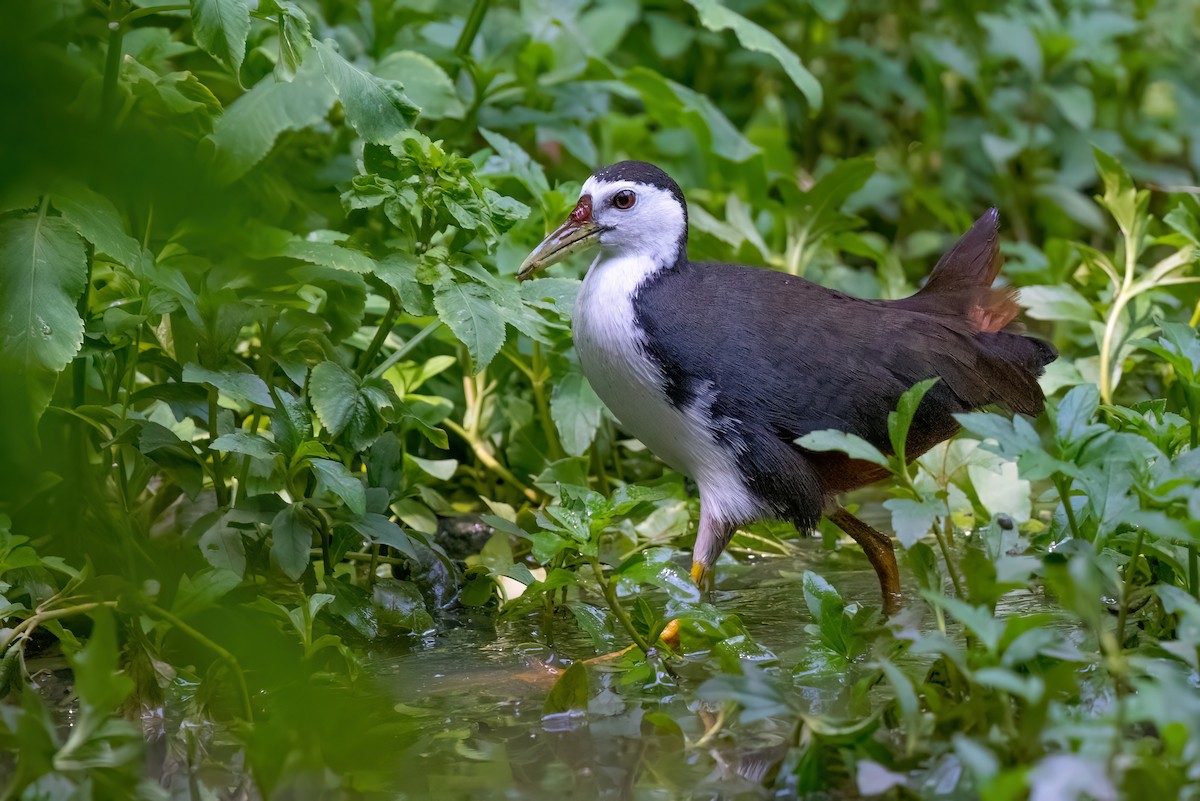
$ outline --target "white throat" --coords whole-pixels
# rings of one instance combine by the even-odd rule
[[[603,251],[586,275],[577,298],[573,328],[575,345],[585,376],[624,429],[642,441],[659,459],[696,480],[704,503],[717,519],[735,523],[749,520],[762,513],[742,479],[732,454],[718,445],[708,428],[710,393],[703,393],[695,402],[684,408],[675,407],[667,397],[663,372],[647,352],[644,333],[636,324],[634,300],[641,285],[666,266],[651,252],[612,256]]]

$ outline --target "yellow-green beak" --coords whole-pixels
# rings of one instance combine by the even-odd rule
[[[542,241],[539,245],[522,263],[517,274],[519,280],[526,280],[538,271],[565,258],[569,255],[585,248],[592,244],[603,228],[591,219],[591,197],[585,194],[581,199],[566,221]]]

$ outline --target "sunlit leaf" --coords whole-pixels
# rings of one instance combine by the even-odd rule
[[[487,366],[499,351],[506,338],[505,320],[484,286],[471,282],[456,282],[444,286],[436,290],[434,304],[441,319],[467,348],[476,372]]]

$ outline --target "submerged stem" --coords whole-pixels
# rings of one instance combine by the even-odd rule
[[[590,557],[589,563],[602,590],[610,608],[637,647],[646,655],[650,654],[651,646],[637,630],[631,618],[620,602],[616,589],[616,582],[605,580],[603,573],[603,568],[597,557]]]

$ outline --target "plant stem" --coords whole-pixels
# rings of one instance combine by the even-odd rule
[[[116,601],[101,601],[84,603],[69,607],[45,611],[39,611],[12,628],[9,632],[7,637],[0,645],[0,654],[4,653],[16,642],[18,638],[27,637],[39,626],[46,621],[87,613],[95,609],[105,607],[114,609],[118,606]]]
[[[542,501],[538,493],[524,484],[495,458],[488,446],[478,435],[468,431],[451,419],[447,418],[442,424],[468,443],[477,459],[493,473],[516,488],[534,504],[538,504]]]
[[[532,369],[533,379],[532,383],[535,403],[542,429],[548,445],[548,450],[551,460],[561,459],[565,454],[558,437],[546,396],[545,389],[546,379],[550,376],[550,372],[542,357],[541,344],[535,341],[532,346]]]
[[[170,624],[189,637],[212,651],[231,668],[237,681],[246,720],[252,723],[254,718],[251,700],[244,674],[236,657],[229,651],[194,628],[172,613],[153,604],[149,604],[145,610],[152,616],[157,617]]]
[[[1059,493],[1060,499],[1063,504],[1069,527],[1073,537],[1077,539],[1082,539],[1079,529],[1070,496],[1070,480],[1057,474],[1052,481]]]
[[[620,602],[616,590],[616,582],[605,580],[602,566],[597,557],[589,557],[589,562],[609,606],[618,620],[628,633],[635,644],[645,655],[649,655],[651,647],[637,630],[629,615]]]
[[[936,539],[938,543],[947,567],[947,572],[950,578],[957,598],[964,599],[961,581],[958,575],[957,569],[951,556],[947,542],[943,533],[935,524],[933,530]]]
[[[1143,544],[1144,534],[1144,529],[1139,528],[1136,535],[1134,549],[1122,584],[1120,609],[1118,614],[1117,633],[1117,648],[1124,650],[1126,620],[1129,607],[1129,585],[1137,566],[1137,562],[1140,556]]]
[[[455,54],[461,58],[467,56],[489,7],[489,0],[475,0],[467,18],[460,36],[455,45]]]
[[[153,6],[139,9],[132,11],[124,16],[120,21],[123,26],[131,22],[144,17],[165,12],[183,11],[191,9],[190,4],[179,4],[175,5],[167,5]]]
[[[375,335],[360,358],[360,373],[366,371],[379,352],[395,325],[399,312],[399,306],[396,292],[392,289],[389,299],[388,307],[380,322]]]
[[[1102,401],[1107,404],[1112,404],[1113,382],[1111,361],[1113,357],[1112,348],[1119,316],[1130,299],[1130,295],[1125,292],[1125,287],[1116,290],[1117,294],[1106,322],[1099,355],[1100,391]]]
[[[441,326],[441,320],[435,320],[405,342],[397,351],[390,355],[377,367],[369,373],[369,377],[374,378],[381,376],[392,366],[409,354],[412,350]]]
[[[229,489],[224,482],[224,472],[221,462],[221,451],[217,451],[212,448],[212,442],[215,442],[220,435],[217,431],[217,392],[215,388],[209,390],[209,455],[212,459],[212,491],[217,495],[217,506],[223,506],[229,503]]]
[[[351,552],[342,553],[342,558],[360,562],[379,563],[397,565],[406,565],[410,564],[409,560],[402,558],[384,556],[380,554],[372,552]],[[317,557],[322,555],[322,550],[318,548],[310,549],[310,556]]]
[[[109,0],[109,21],[108,26],[110,31],[106,55],[105,69],[103,79],[99,117],[101,127],[106,130],[113,122],[115,115],[116,91],[122,56],[123,39],[125,30],[122,18],[126,0]]]
[[[210,388],[208,398],[209,449],[213,467],[212,479],[218,507],[225,507],[228,502],[228,489],[224,483],[221,453],[213,448],[213,444],[219,436],[218,427],[218,407],[217,403],[218,393],[215,388]]]
[[[1188,545],[1189,585],[1192,596],[1200,601],[1200,554],[1197,549],[1197,545]]]

